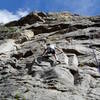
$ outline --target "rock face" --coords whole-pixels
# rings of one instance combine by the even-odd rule
[[[97,63],[95,59],[95,55],[98,61],[98,65],[100,62],[100,16],[92,17],[83,17],[75,14],[71,14],[66,12],[60,13],[53,13],[33,12],[28,15],[20,19],[20,20],[8,23],[4,26],[0,26],[0,100],[100,100],[100,72],[99,74]],[[40,56],[43,52],[45,47],[45,43],[49,43],[48,42],[52,43],[63,50],[63,54],[56,50],[58,59],[62,62],[58,65],[53,57],[47,58]]]

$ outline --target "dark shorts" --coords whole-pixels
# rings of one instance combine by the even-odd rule
[[[55,54],[55,50],[51,48],[47,49],[47,54]]]

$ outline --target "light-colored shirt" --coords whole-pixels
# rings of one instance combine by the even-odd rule
[[[53,44],[52,43],[49,47],[53,49],[55,49],[55,45]]]

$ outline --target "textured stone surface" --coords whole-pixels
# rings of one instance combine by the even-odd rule
[[[0,26],[0,100],[100,100],[100,72],[99,74],[97,63],[94,56],[93,51],[94,50],[98,61],[100,64],[100,16],[90,17],[84,17],[66,12],[60,13],[47,13],[41,12],[33,13],[33,12],[28,15],[24,17],[17,21],[11,22],[4,26]],[[44,52],[45,44],[49,42],[55,44],[61,49],[63,50],[63,54],[56,50],[57,56],[61,63],[57,64],[53,56],[48,59],[45,59],[40,55]]]

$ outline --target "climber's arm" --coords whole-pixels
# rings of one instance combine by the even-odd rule
[[[63,50],[57,47],[55,48],[62,53],[63,53]]]
[[[46,53],[47,51],[47,50],[46,48],[42,54],[43,57]]]

